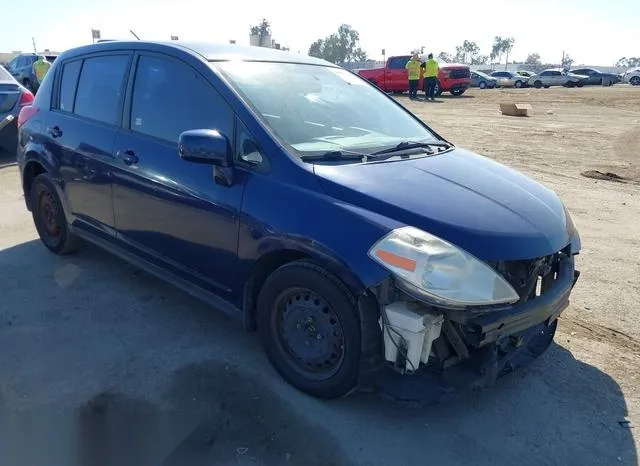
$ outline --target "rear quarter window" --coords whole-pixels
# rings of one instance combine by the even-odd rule
[[[82,62],[81,60],[65,63],[62,68],[62,75],[60,89],[58,109],[67,112],[73,112],[73,108],[75,93]]]
[[[129,61],[129,55],[106,55],[85,59],[81,69],[75,100],[74,113],[79,116],[114,125],[119,117],[118,112],[124,90],[125,77]]]
[[[395,57],[390,60],[389,64],[389,68],[394,69],[404,69],[406,65],[409,60],[409,57]]]

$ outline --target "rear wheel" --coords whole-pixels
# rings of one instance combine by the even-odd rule
[[[72,234],[69,228],[59,196],[52,181],[46,173],[42,173],[35,178],[32,184],[30,192],[30,203],[33,219],[40,238],[48,249],[57,254],[63,255],[76,251],[78,244],[78,238]]]
[[[361,338],[359,320],[354,298],[342,282],[320,266],[306,261],[297,261],[282,266],[267,278],[260,292],[257,305],[257,319],[260,336],[270,362],[286,381],[301,391],[320,398],[335,398],[351,392],[357,385]]]
[[[640,76],[635,76],[630,79],[630,84],[635,86],[640,85]]]
[[[543,87],[542,82],[540,80],[536,80],[534,83],[534,87],[537,89],[539,89]]]
[[[580,82],[576,83],[577,87],[584,87],[584,83],[583,82]]]
[[[485,89],[487,86],[487,84],[483,81],[482,80],[479,84],[479,88],[481,89]]]
[[[455,96],[459,96],[463,94],[465,94],[464,93],[466,89],[459,88],[455,88],[451,90],[450,93]]]
[[[515,83],[515,87],[518,88],[522,88],[523,86],[523,82],[521,80],[517,80]]]

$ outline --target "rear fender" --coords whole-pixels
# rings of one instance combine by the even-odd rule
[[[30,194],[27,189],[25,176],[27,168],[31,163],[36,163],[43,167],[51,179],[61,202],[68,224],[71,225],[73,221],[73,217],[66,196],[60,175],[58,165],[53,155],[47,148],[45,144],[38,140],[30,141],[20,150],[25,156],[19,157],[19,161],[21,172],[21,181],[27,207],[30,211]]]

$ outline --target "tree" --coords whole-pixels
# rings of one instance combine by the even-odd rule
[[[505,67],[508,63],[508,59],[509,55],[512,50],[515,43],[515,38],[503,38],[501,36],[497,36],[494,38],[494,42],[490,56],[492,62],[497,58],[500,64],[502,56],[506,54]]]
[[[250,34],[259,36],[259,46],[267,46],[271,45],[266,43],[267,37],[271,35],[271,28],[270,24],[267,20],[263,18],[260,24],[256,26],[252,26],[250,29]]]
[[[533,53],[528,55],[525,61],[525,64],[533,65],[537,65],[541,64],[540,55],[537,53]]]
[[[449,63],[453,62],[453,57],[448,53],[444,52],[440,52],[437,57],[439,61],[447,63]]]
[[[367,58],[367,54],[359,45],[359,33],[350,26],[346,24],[342,24],[338,29],[338,31],[323,39],[319,39],[312,43],[309,49],[309,55],[327,60],[333,63],[340,64],[358,61],[365,61]]]
[[[460,63],[471,63],[479,56],[480,48],[476,42],[464,40],[462,45],[456,47],[456,51],[455,60]]]
[[[631,68],[640,67],[640,57],[622,57],[616,64],[616,66],[621,67],[626,67]]]

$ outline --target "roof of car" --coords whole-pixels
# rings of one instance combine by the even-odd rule
[[[328,66],[338,66],[324,60],[290,52],[271,48],[230,44],[220,44],[201,42],[168,41],[164,42],[148,41],[129,41],[110,40],[84,46],[69,50],[63,55],[72,54],[89,53],[127,48],[136,49],[145,49],[159,52],[163,49],[178,49],[198,55],[208,61],[222,61],[237,60],[309,64]]]

